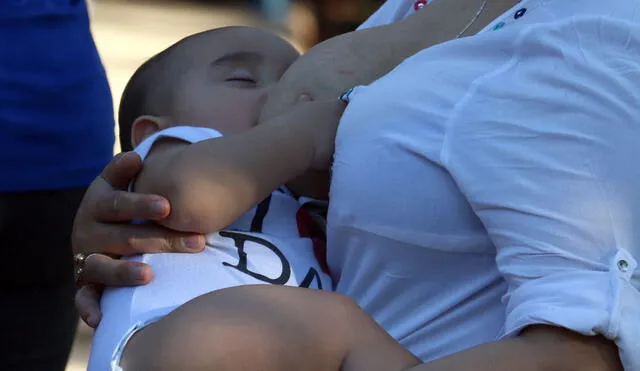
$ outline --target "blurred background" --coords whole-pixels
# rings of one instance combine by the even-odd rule
[[[147,59],[185,36],[204,30],[231,25],[248,25],[272,29],[288,39],[302,51],[321,41],[341,33],[351,31],[384,2],[382,0],[168,0],[88,0],[94,37],[106,69],[116,108],[126,83],[137,67]],[[92,330],[81,324],[76,339],[67,371],[85,370],[90,348]],[[114,152],[120,152],[117,143]]]

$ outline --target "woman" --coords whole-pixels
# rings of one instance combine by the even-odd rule
[[[636,258],[640,256],[635,221],[640,219],[640,174],[627,160],[640,154],[636,142],[640,129],[639,93],[634,82],[640,81],[640,18],[636,0],[619,0],[606,4],[594,1],[526,1],[439,0],[431,3],[388,1],[365,25],[396,23],[341,36],[319,45],[290,68],[265,109],[264,117],[276,115],[291,107],[300,93],[324,100],[351,86],[369,84],[353,91],[336,135],[328,229],[328,259],[338,290],[353,299],[402,344],[426,362],[415,370],[619,370],[618,355],[626,370],[640,370],[640,297]],[[169,218],[169,205],[159,197],[116,193],[140,168],[134,156],[126,156],[97,179],[79,212],[75,240],[77,251],[129,254],[135,251],[184,250],[186,246],[199,246],[199,236],[182,236],[158,229],[116,227],[103,222],[136,218]],[[86,280],[109,285],[144,283],[151,273],[141,266],[134,280],[125,275],[136,272],[124,263],[98,254],[86,261]],[[297,175],[296,167],[323,169],[333,153],[330,124],[324,136],[291,137],[278,148],[286,153],[286,143],[314,142],[313,159],[290,152],[291,161],[281,163],[284,181]],[[98,319],[93,290],[87,287],[77,298],[90,322]],[[217,153],[214,160],[224,163],[224,153]]]
[[[84,1],[9,1],[0,2],[0,172],[0,238],[4,256],[0,264],[3,274],[1,291],[2,345],[0,352],[0,370],[64,370],[74,337],[77,320],[73,299],[75,292],[70,241],[73,218],[87,187],[112,156],[114,135],[112,100],[104,71],[90,32],[88,15]],[[26,271],[23,263],[30,267]]]

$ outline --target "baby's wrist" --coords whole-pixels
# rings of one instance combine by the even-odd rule
[[[271,135],[275,149],[285,152],[283,156],[289,159],[289,167],[293,170],[291,173],[297,176],[305,172],[311,168],[315,152],[315,143],[314,138],[315,132],[310,122],[306,121],[300,122],[292,122],[287,115],[274,118],[266,125],[270,125]]]

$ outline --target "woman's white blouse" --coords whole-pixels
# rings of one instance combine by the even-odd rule
[[[513,335],[531,324],[558,325],[588,335],[603,334],[617,343],[626,371],[640,371],[640,271],[636,264],[640,254],[640,0],[524,0],[476,36],[455,40],[420,52],[371,85],[355,88],[338,130],[328,222],[329,262],[339,291],[352,297],[399,341],[424,360],[434,359],[486,342]],[[414,0],[390,0],[363,27],[395,21],[414,12]]]

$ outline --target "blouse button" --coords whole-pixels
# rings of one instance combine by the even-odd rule
[[[414,3],[414,7],[415,11],[417,11],[421,9],[425,6],[427,5],[427,0],[418,0]]]
[[[624,273],[628,272],[629,268],[629,263],[625,260],[620,260],[617,262],[617,266],[620,271]]]
[[[517,20],[518,19],[525,15],[525,14],[527,11],[527,9],[525,8],[521,8],[515,13],[514,18],[515,19]]]

